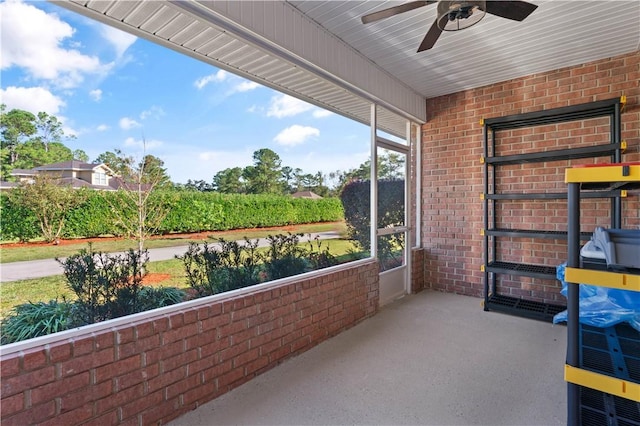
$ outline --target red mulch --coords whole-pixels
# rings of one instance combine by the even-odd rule
[[[296,226],[285,226],[283,227],[257,228],[251,229],[244,229],[228,231],[215,231],[195,233],[176,234],[160,235],[151,237],[150,239],[164,239],[168,238],[175,239],[185,239],[204,240],[210,238],[214,238],[218,235],[223,233],[227,234],[231,233],[243,234],[247,231],[270,231],[270,230],[286,232],[295,232]],[[95,242],[115,240],[124,240],[127,238],[119,237],[99,237],[95,238],[60,239],[57,245],[84,245],[91,242]],[[25,243],[8,243],[0,245],[3,249],[7,248],[42,246],[54,245],[53,243],[41,242],[27,242]]]
[[[150,286],[154,286],[163,283],[163,282],[171,279],[172,278],[170,274],[154,273],[148,273],[143,279],[142,284]]]

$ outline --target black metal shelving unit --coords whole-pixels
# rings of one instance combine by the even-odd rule
[[[567,311],[567,357],[565,369],[565,379],[568,383],[568,399],[567,424],[571,426],[592,425],[625,426],[640,426],[640,332],[623,323],[611,327],[601,328],[580,324],[579,283],[640,292],[640,275],[636,269],[626,272],[582,269],[580,263],[580,199],[584,189],[599,186],[607,189],[612,184],[622,183],[627,189],[640,189],[640,164],[632,165],[619,164],[599,167],[571,168],[566,171],[565,180],[568,185],[568,248],[565,278],[568,284]]]
[[[501,274],[539,279],[556,279],[556,265],[537,265],[502,261],[497,254],[498,239],[530,238],[548,240],[567,240],[567,232],[560,232],[498,228],[496,215],[498,204],[518,200],[567,200],[567,192],[533,192],[529,193],[515,192],[496,192],[498,181],[495,170],[501,166],[528,163],[540,163],[556,161],[610,156],[611,162],[620,163],[625,144],[620,137],[620,112],[625,101],[624,97],[596,102],[483,120],[484,138],[484,149],[482,161],[484,168],[484,191],[483,195],[484,211],[483,247],[484,261],[484,309],[488,311],[493,310],[551,322],[554,315],[564,310],[565,306],[537,302],[498,293],[497,276]],[[503,156],[496,155],[496,133],[500,131],[602,117],[610,116],[610,140],[604,144]],[[583,194],[583,198],[602,198],[611,200],[612,227],[619,227],[621,220],[621,201],[623,187],[612,187],[604,191],[590,191]],[[581,233],[579,239],[586,240],[590,239],[591,233]]]

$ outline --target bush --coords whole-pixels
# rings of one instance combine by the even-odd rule
[[[73,309],[73,305],[64,301],[59,303],[56,299],[47,303],[43,302],[22,304],[15,307],[10,315],[3,319],[0,324],[1,334],[0,344],[8,344],[65,330],[75,326],[72,313]]]
[[[269,246],[265,260],[265,267],[267,275],[270,280],[274,280],[303,273],[307,268],[308,262],[307,258],[308,252],[299,246],[299,242],[301,234],[281,234],[273,236],[269,235],[267,239]]]
[[[145,250],[141,252],[131,250],[121,255],[107,254],[100,252],[94,252],[90,244],[89,250],[84,249],[62,261],[56,259],[62,266],[68,285],[77,297],[78,315],[83,324],[90,324],[142,311],[138,299],[143,279],[146,274],[146,265],[149,253]]]
[[[186,253],[182,256],[175,256],[183,262],[189,286],[195,290],[200,297],[216,294],[252,285],[259,283],[259,267],[260,257],[257,252],[258,240],[251,241],[246,238],[243,246],[235,241],[227,241],[221,238],[216,247],[205,243],[201,246],[195,243],[190,244]]]
[[[157,234],[183,233],[291,225],[342,220],[344,216],[340,199],[328,198],[317,200],[299,199],[288,196],[232,194],[222,194],[209,192],[171,191],[156,191],[151,194],[150,204],[166,207],[168,212],[156,229]],[[82,204],[68,211],[65,216],[62,234],[63,238],[86,237],[97,237],[103,235],[123,236],[125,232],[115,219],[111,207],[122,202],[119,198],[123,195],[113,191],[89,191],[87,198]],[[18,239],[25,240],[34,238],[40,235],[39,227],[33,213],[2,195],[2,208],[0,220],[2,226],[0,238],[4,240]]]
[[[354,181],[345,186],[340,196],[344,209],[344,214],[348,229],[350,238],[354,239],[363,250],[369,251],[371,246],[370,235],[370,181]],[[404,223],[404,180],[379,180],[378,185],[378,228],[383,228]],[[378,250],[382,252],[382,246]]]
[[[2,240],[12,240],[17,239],[22,242],[38,237],[40,233],[38,221],[34,213],[25,207],[16,205],[12,201],[6,194],[0,194],[0,236]]]
[[[156,288],[145,286],[140,289],[138,296],[138,307],[140,312],[141,312],[167,306],[182,302],[185,298],[186,293],[184,291],[174,287],[162,287]]]

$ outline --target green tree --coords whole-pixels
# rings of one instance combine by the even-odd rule
[[[73,151],[73,159],[78,160],[84,162],[89,162],[89,157],[84,150],[78,149],[77,149]]]
[[[126,176],[133,165],[134,165],[135,161],[132,156],[126,156],[120,149],[115,149],[114,152],[108,151],[101,154],[92,162],[97,163],[101,163],[106,165],[118,175],[121,176]]]
[[[62,129],[62,124],[58,121],[57,117],[48,115],[46,112],[38,112],[35,124],[39,134],[38,138],[44,146],[45,151],[49,151],[49,144],[52,142],[61,142],[64,136],[64,132]]]
[[[215,191],[223,193],[246,193],[246,185],[243,178],[243,170],[239,167],[235,167],[233,168],[228,168],[217,173],[213,178],[213,184],[212,186]]]
[[[118,202],[110,205],[115,216],[117,223],[128,237],[138,242],[138,252],[143,252],[145,241],[156,232],[169,211],[169,206],[164,203],[162,198],[152,196],[155,192],[165,184],[172,187],[165,170],[162,166],[164,163],[156,157],[147,154],[136,166],[125,168],[125,173],[120,176],[122,187],[118,192],[120,196]],[[123,157],[127,159],[132,157]]]
[[[0,143],[2,166],[2,178],[5,179],[9,176],[10,171],[15,167],[14,165],[18,158],[18,149],[19,145],[38,132],[35,125],[35,117],[32,113],[22,110],[16,109],[6,112],[6,105],[2,104],[0,107]]]
[[[249,193],[259,194],[262,193],[279,194],[283,193],[282,171],[281,160],[279,156],[274,151],[264,148],[253,152],[253,158],[254,164],[245,168],[242,175],[246,179]]]
[[[73,160],[73,152],[61,142],[50,142],[47,149],[44,148],[44,144],[36,138],[35,138],[19,145],[17,149],[18,155],[18,159],[14,164],[15,168],[29,169],[43,165]]]
[[[38,220],[41,229],[42,235],[47,242],[54,242],[58,240],[63,230],[67,212],[83,203],[88,198],[85,190],[75,190],[68,186],[60,184],[56,177],[41,174],[35,176],[33,183],[23,183],[9,193],[13,203],[31,210]]]
[[[57,118],[44,112],[39,112],[36,116],[29,112],[17,109],[6,112],[6,105],[1,105],[0,110],[0,131],[2,138],[1,146],[2,150],[2,178],[7,179],[14,168],[28,169],[48,164],[72,160],[75,154],[62,141],[66,138],[61,124]],[[82,154],[86,155],[82,150],[77,153]]]
[[[169,176],[164,165],[164,161],[157,157],[149,154],[147,154],[140,163],[137,168],[137,171],[143,171],[144,174],[142,178],[144,184],[153,184],[158,188],[166,189],[173,186]]]

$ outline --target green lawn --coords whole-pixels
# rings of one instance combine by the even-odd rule
[[[69,300],[73,300],[76,296],[65,286],[65,279],[63,275],[4,283],[0,284],[0,319],[8,315],[11,309],[17,305],[30,302],[44,302],[65,297]],[[182,263],[179,259],[148,263],[149,274],[166,274],[163,280],[153,284],[154,286],[175,287],[184,289],[188,288]],[[353,248],[352,242],[348,240],[337,239],[322,241],[322,248],[328,246],[332,255],[341,256],[348,254]],[[307,247],[306,243],[302,243]]]
[[[82,248],[86,248],[87,244],[83,241],[77,244],[61,245],[61,246],[37,244],[21,247],[10,247],[0,244],[0,263],[67,257],[78,252]],[[284,231],[276,229],[257,229],[207,233],[209,242],[222,238],[229,240],[240,240],[246,237],[251,239],[260,238],[275,234],[288,232],[297,233],[310,233],[336,231],[342,235],[346,234],[346,226],[343,222],[326,223],[290,226]],[[121,239],[119,240],[109,240],[93,242],[92,245],[95,251],[108,252],[121,252],[137,246],[133,240]],[[187,245],[192,241],[200,243],[204,241],[187,239],[177,236],[166,236],[161,238],[155,238],[145,242],[145,248],[157,248]]]

